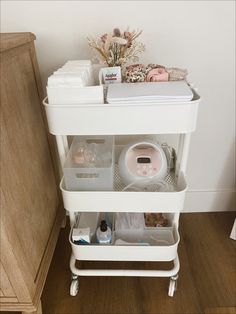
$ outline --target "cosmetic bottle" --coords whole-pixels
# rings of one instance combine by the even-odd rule
[[[98,228],[96,234],[98,243],[103,244],[107,244],[111,243],[111,230],[108,226],[106,222],[106,220],[102,220],[99,227]]]

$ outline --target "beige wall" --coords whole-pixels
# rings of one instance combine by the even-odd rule
[[[230,1],[1,1],[1,32],[31,31],[36,34],[37,38],[36,44],[38,59],[44,84],[48,75],[68,59],[77,59],[90,58],[92,54],[86,42],[86,36],[93,34],[101,34],[110,30],[116,25],[124,29],[127,25],[143,30],[142,40],[146,45],[146,52],[142,58],[142,62],[155,62],[170,66],[186,67],[189,71],[189,77],[198,87],[202,98],[202,102],[200,107],[197,132],[193,134],[188,169],[189,192],[186,203],[186,210],[194,211],[229,210],[234,208],[232,201],[235,196],[235,59],[235,1]]]

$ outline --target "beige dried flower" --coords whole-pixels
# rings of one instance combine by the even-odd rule
[[[109,66],[121,66],[129,61],[136,62],[139,60],[138,55],[144,51],[145,49],[144,45],[140,42],[136,41],[137,37],[141,35],[142,31],[134,31],[130,32],[128,29],[124,32],[122,34],[119,28],[115,28],[112,33],[105,34],[101,36],[97,39],[89,38],[88,39],[89,46],[93,48],[97,52],[99,57],[100,57],[102,62],[104,62]]]

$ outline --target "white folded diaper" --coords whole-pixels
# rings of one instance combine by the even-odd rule
[[[90,103],[97,102],[97,95],[99,99],[99,103],[103,103],[103,91],[98,88],[94,87],[94,80],[93,69],[92,64],[90,60],[71,60],[66,62],[63,66],[56,71],[48,78],[47,87],[47,91],[49,102],[53,104],[63,104],[67,102],[76,103]],[[91,87],[88,90],[87,87]]]
[[[91,60],[70,60],[66,62],[65,65],[65,66],[70,65],[77,66],[75,65],[80,66],[90,66],[92,65]]]
[[[53,73],[53,75],[48,78],[48,87],[63,86],[69,86],[73,87],[74,86],[79,87],[90,86],[94,84],[94,80],[92,68],[92,64],[90,60],[71,60],[67,62],[66,62],[63,66]]]
[[[70,86],[80,86],[82,87],[86,85],[86,79],[82,76],[84,75],[80,75],[77,73],[66,73],[68,74],[62,73],[55,73],[49,77],[48,80],[48,86],[54,86],[63,85]]]
[[[84,85],[90,85],[89,82],[91,81],[92,73],[87,67],[63,67],[52,73],[56,75],[60,74],[67,74],[65,75],[72,74],[76,74],[81,77],[84,81]]]
[[[70,60],[51,75],[48,79],[47,85],[46,89],[47,89],[48,100],[49,104],[63,105],[68,104],[86,104],[98,103],[100,104],[104,102],[104,95],[102,86],[96,86],[94,79],[93,67],[90,60]]]

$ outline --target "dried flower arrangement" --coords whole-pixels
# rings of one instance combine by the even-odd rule
[[[135,30],[130,32],[128,28],[125,32],[121,32],[119,28],[115,28],[112,33],[107,33],[96,39],[92,38],[87,38],[88,40],[89,46],[93,48],[98,54],[102,62],[107,64],[110,67],[117,66],[121,66],[128,62],[128,61],[135,62],[139,61],[138,55],[145,50],[144,44],[136,40],[140,36],[142,31]]]

